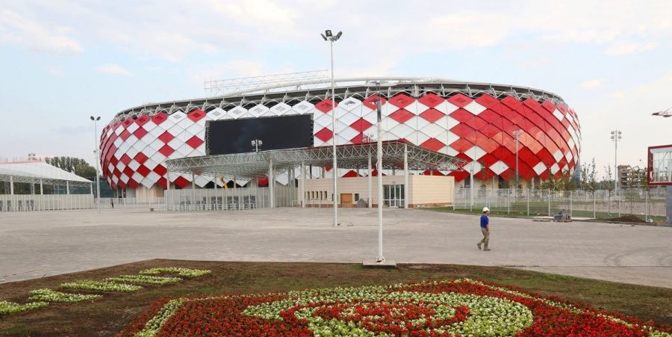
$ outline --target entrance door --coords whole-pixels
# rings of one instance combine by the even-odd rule
[[[353,198],[352,194],[348,193],[341,193],[340,195],[341,207],[347,207],[345,208],[353,207]]]
[[[384,198],[385,206],[392,207],[404,207],[404,184],[394,184],[392,185],[384,185]]]

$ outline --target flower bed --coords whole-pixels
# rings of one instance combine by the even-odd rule
[[[441,336],[466,336],[481,337],[508,336],[525,337],[529,336],[642,337],[672,337],[669,328],[657,326],[652,322],[643,322],[617,314],[598,311],[587,306],[532,294],[520,289],[499,286],[466,279],[462,280],[348,288],[319,289],[277,294],[214,297],[197,299],[179,299],[168,302],[160,309],[153,308],[154,315],[143,314],[117,337],[203,336],[210,335],[243,336]]]
[[[142,289],[142,287],[135,285],[105,281],[83,280],[77,280],[79,281],[65,283],[61,284],[62,288],[94,291],[101,292],[133,292]]]
[[[145,284],[150,285],[160,285],[176,283],[182,281],[182,279],[177,277],[169,277],[146,275],[121,275],[117,277],[106,278],[105,281],[109,281],[121,283]]]
[[[90,301],[102,297],[101,295],[89,294],[91,295],[83,294],[77,294],[67,293],[56,291],[49,289],[37,289],[31,291],[30,294],[29,300],[34,301],[54,302],[75,303],[73,302]]]
[[[45,302],[33,302],[22,304],[12,302],[4,301],[0,301],[0,315],[7,314],[17,313],[31,310],[39,308],[45,307],[49,304]]]
[[[178,267],[159,267],[157,268],[152,268],[143,270],[139,272],[139,274],[146,275],[154,275],[165,274],[178,275],[176,276],[191,278],[203,276],[211,273],[211,271],[209,270],[194,269]]]

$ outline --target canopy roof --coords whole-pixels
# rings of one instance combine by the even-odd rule
[[[16,162],[0,163],[0,181],[9,181],[10,177],[14,182],[31,183],[36,183],[41,180],[45,183],[63,182],[84,183],[88,184],[93,183],[89,180],[41,161],[25,161],[23,162]]]
[[[269,164],[272,160],[274,169],[280,170],[302,164],[306,165],[327,166],[332,164],[332,155],[333,151],[331,146],[312,147],[263,151],[257,152],[191,157],[168,160],[166,164],[169,171],[201,175],[230,176],[250,178],[267,175],[269,168]],[[455,157],[425,149],[407,142],[399,141],[385,141],[383,145],[383,169],[403,168],[405,147],[408,152],[408,165],[410,170],[424,170],[428,169],[449,171],[459,169],[465,162]],[[341,145],[337,146],[338,167],[346,169],[362,169],[367,168],[369,155],[374,164],[376,160],[377,143],[368,143]]]

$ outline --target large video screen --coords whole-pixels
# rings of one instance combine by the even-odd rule
[[[308,147],[313,145],[313,125],[312,114],[275,117],[264,117],[229,120],[208,121],[206,127],[206,147],[208,155],[254,152],[255,148],[251,141],[257,139],[261,140],[263,144],[259,147],[259,151],[278,149]]]

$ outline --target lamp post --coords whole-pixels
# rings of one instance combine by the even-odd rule
[[[621,134],[622,136],[622,132],[619,130],[614,130],[612,131],[611,132],[611,140],[614,141],[615,146],[615,150],[614,155],[615,156],[614,163],[614,169],[615,167],[614,176],[614,191],[617,196],[618,194],[618,183],[619,177],[618,177],[617,154],[618,142],[622,139]]]
[[[334,69],[333,46],[334,42],[338,40],[342,35],[340,31],[334,35],[331,30],[325,30],[325,32],[321,35],[324,40],[330,43],[331,78],[332,110],[331,109],[332,116],[332,135],[333,161],[332,165],[333,173],[333,205],[334,209],[333,226],[338,226],[338,202],[339,200],[337,188],[337,181],[338,177],[337,168],[336,139],[336,111],[335,92]]]
[[[94,122],[94,148],[96,168],[96,175],[95,179],[96,187],[96,206],[99,211],[100,209],[100,195],[99,170],[100,172],[99,165],[99,155],[98,142],[97,127],[97,123],[101,117],[99,116],[93,117],[95,116],[90,116],[90,120]]]

